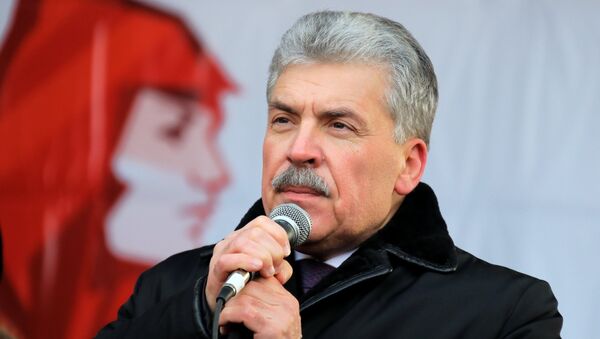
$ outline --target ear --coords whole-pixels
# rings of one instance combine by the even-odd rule
[[[424,172],[428,154],[427,146],[423,140],[416,138],[407,140],[401,147],[404,163],[404,168],[402,168],[394,186],[395,192],[401,195],[406,195],[412,191],[419,183]]]

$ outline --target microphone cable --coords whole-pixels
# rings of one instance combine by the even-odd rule
[[[215,309],[213,316],[212,331],[212,339],[219,339],[219,323],[220,315],[223,309],[226,302],[234,296],[236,292],[235,289],[228,285],[224,285],[221,289],[218,296],[217,295]]]

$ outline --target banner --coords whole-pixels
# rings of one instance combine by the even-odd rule
[[[402,23],[415,36],[432,60],[438,79],[440,97],[424,179],[434,189],[455,244],[481,258],[549,281],[565,320],[563,338],[600,338],[596,312],[600,301],[600,270],[596,268],[600,250],[600,185],[595,178],[600,171],[600,114],[600,43],[600,2],[580,0],[536,1],[440,0],[361,1],[357,0],[204,2],[183,0],[5,0],[0,3],[0,226],[4,257],[0,291],[0,335],[18,338],[89,338],[111,319],[133,290],[135,280],[144,269],[178,252],[217,241],[230,232],[260,194],[262,141],[268,116],[265,94],[269,62],[281,36],[302,14],[325,9],[372,12]]]
[[[215,140],[223,123],[222,96],[233,89],[232,82],[219,64],[180,18],[163,11],[137,3],[122,1],[23,1],[18,3],[0,54],[0,133],[2,137],[0,147],[0,222],[5,243],[5,272],[0,288],[0,335],[18,338],[90,338],[103,325],[116,317],[116,311],[131,293],[135,280],[144,269],[175,252],[203,244],[207,218],[213,213],[216,197],[228,181],[228,171],[219,154]]]

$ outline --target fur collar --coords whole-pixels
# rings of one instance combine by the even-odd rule
[[[446,272],[457,270],[457,256],[454,244],[448,232],[446,224],[440,212],[436,196],[431,188],[426,183],[420,183],[406,198],[396,213],[385,227],[381,230],[377,236],[382,239],[384,248],[404,260],[438,271]]]
[[[367,246],[376,243],[390,253],[406,261],[435,271],[448,272],[456,270],[457,264],[457,256],[454,244],[448,232],[446,224],[441,215],[436,197],[432,189],[426,183],[420,183],[411,193],[407,195],[404,201],[389,223],[370,239],[362,245]],[[261,198],[254,204],[244,216],[236,229],[240,228],[256,217],[265,214]]]

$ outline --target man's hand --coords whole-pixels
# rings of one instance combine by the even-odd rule
[[[230,323],[242,323],[250,330],[255,333],[254,338],[292,338],[296,339],[301,337],[301,326],[299,310],[299,304],[296,298],[285,289],[277,278],[273,277],[261,278],[250,281],[246,287],[235,297],[229,301],[221,314],[220,321],[221,327]]]
[[[210,264],[205,293],[209,307],[214,312],[216,301],[216,296],[230,273],[238,269],[243,269],[249,272],[258,272],[260,276],[249,282],[241,292],[227,303],[220,316],[220,325],[225,325],[229,323],[242,323],[250,330],[254,332],[256,337],[277,338],[284,337],[299,338],[301,329],[298,300],[282,286],[292,276],[292,267],[283,258],[290,254],[291,250],[287,235],[283,228],[266,216],[262,216],[255,219],[239,230],[231,234],[215,246]]]

